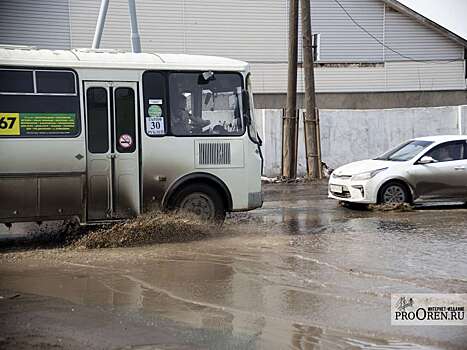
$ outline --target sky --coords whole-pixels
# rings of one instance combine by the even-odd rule
[[[467,0],[397,0],[401,3],[421,14],[467,40]]]

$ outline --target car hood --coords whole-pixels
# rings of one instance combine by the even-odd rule
[[[350,163],[338,168],[333,173],[338,176],[348,176],[355,175],[360,173],[372,171],[384,168],[389,167],[391,162],[390,161],[378,160],[371,159],[369,160],[364,160]]]

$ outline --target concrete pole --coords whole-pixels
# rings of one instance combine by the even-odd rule
[[[288,54],[288,79],[287,102],[287,106],[285,114],[283,118],[283,133],[282,156],[282,176],[289,178],[296,178],[297,174],[297,128],[296,98],[297,76],[298,37],[298,4],[299,0],[290,0],[289,17],[289,31]]]
[[[315,91],[314,70],[312,38],[310,4],[311,0],[301,0],[302,31],[303,39],[303,55],[305,86],[305,109],[306,107],[305,122],[306,136],[305,140],[307,167],[307,174],[310,178],[315,179],[321,178],[319,162],[320,164],[319,154],[317,124],[316,100]]]
[[[128,0],[131,29],[131,35],[132,51],[135,53],[141,53],[141,46],[139,33],[137,19],[135,0]]]
[[[464,107],[460,105],[459,107],[458,105],[458,121],[459,135],[462,135],[463,133],[463,122],[462,117],[463,119],[462,112],[462,107]]]
[[[101,39],[104,27],[105,21],[106,16],[108,8],[109,0],[102,0],[99,13],[98,18],[96,25],[92,46],[93,49],[98,49],[100,46]]]

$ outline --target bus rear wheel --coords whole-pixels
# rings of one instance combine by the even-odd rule
[[[173,203],[173,208],[178,209],[184,212],[192,213],[203,220],[214,222],[222,222],[225,218],[225,207],[224,202],[218,191],[207,185],[203,184],[191,184],[180,190],[175,196]]]

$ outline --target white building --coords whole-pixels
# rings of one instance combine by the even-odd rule
[[[394,0],[312,0],[312,20],[313,32],[321,34],[320,58],[316,68],[316,83],[319,108],[372,108],[453,105],[467,104],[466,75],[467,41]],[[280,108],[284,106],[287,83],[288,0],[206,0],[198,1],[176,0],[137,0],[137,10],[143,51],[216,55],[240,59],[252,63],[257,105],[261,108]],[[0,43],[54,48],[91,47],[100,4],[99,0],[1,0],[0,5]],[[130,29],[127,0],[111,0],[100,47],[130,50]],[[299,67],[298,89],[303,92],[303,71]]]

